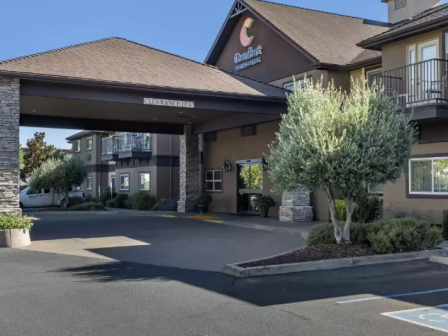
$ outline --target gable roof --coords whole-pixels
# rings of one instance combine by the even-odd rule
[[[432,30],[437,28],[437,24],[441,27],[446,26],[448,19],[448,4],[445,4],[432,8],[421,13],[412,18],[401,21],[397,23],[389,30],[362,41],[358,45],[365,48],[371,48],[376,50],[381,48],[382,43],[400,39],[405,37],[412,36],[412,33],[417,34],[423,33],[420,29]]]
[[[0,75],[14,75],[20,77],[31,77],[67,80],[104,84],[110,84],[130,87],[166,89],[166,90],[239,97],[249,97],[261,99],[286,100],[286,95],[283,89],[225,71],[206,64],[197,62],[134,42],[125,39],[113,37],[89,42],[0,62]]]
[[[362,40],[389,30],[386,24],[348,16],[319,11],[259,0],[238,0],[266,22],[297,48],[301,50],[317,63],[343,66],[351,64],[356,58],[369,56],[378,57],[378,54],[366,54],[363,49],[355,45]],[[214,64],[213,50],[206,61]],[[227,37],[222,35],[223,40]],[[214,47],[218,45],[217,41]]]

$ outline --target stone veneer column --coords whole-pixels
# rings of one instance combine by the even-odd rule
[[[16,215],[21,215],[21,210],[19,206],[19,127],[20,105],[20,82],[19,78],[0,77],[0,212]]]
[[[307,222],[313,220],[313,209],[310,205],[310,193],[301,189],[297,189],[296,191],[292,192],[288,192],[283,194],[282,202],[282,206],[280,206],[279,217],[280,221],[285,222]]]
[[[196,210],[196,200],[200,193],[199,159],[199,136],[192,134],[192,126],[187,124],[184,128],[184,133],[181,137],[180,142],[180,198],[178,202],[178,212],[191,212]]]

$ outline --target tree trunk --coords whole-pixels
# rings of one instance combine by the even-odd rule
[[[339,224],[336,218],[335,203],[333,192],[331,190],[326,192],[329,200],[329,206],[330,214],[332,222],[334,229],[335,238],[338,244],[341,244],[343,237],[343,233]]]
[[[351,237],[350,237],[352,221],[352,216],[355,208],[355,204],[353,200],[345,199],[346,205],[346,221],[343,232],[342,237],[342,242],[345,243],[351,244]]]

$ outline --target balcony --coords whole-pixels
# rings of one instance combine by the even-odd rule
[[[413,111],[413,119],[416,120],[441,117],[448,117],[448,60],[434,59],[426,61],[416,63],[403,67],[371,75],[369,78],[369,83],[377,82],[384,85],[386,94],[396,103],[399,110]]]
[[[123,133],[105,138],[102,139],[102,161],[110,161],[129,158],[149,158],[151,155],[151,135],[147,133]]]

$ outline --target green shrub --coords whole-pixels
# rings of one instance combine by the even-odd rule
[[[335,203],[335,212],[336,220],[339,221],[346,221],[346,202],[343,200],[336,200]]]
[[[259,209],[268,210],[276,205],[276,203],[272,197],[268,195],[266,196],[258,195],[258,196],[254,198],[253,203],[254,206]]]
[[[153,206],[152,210],[154,211],[158,211],[164,206],[170,202],[170,201],[165,199],[161,199],[159,200],[158,200],[156,204]]]
[[[70,197],[68,200],[67,207],[71,207],[84,203],[84,199],[81,197]]]
[[[445,240],[448,240],[448,210],[445,214],[444,220],[443,223],[443,235]]]
[[[112,200],[116,198],[117,194],[114,188],[111,196],[111,190],[109,186],[102,191],[100,198],[101,203],[105,205],[107,204],[107,202]]]
[[[106,207],[114,208],[115,206],[115,201],[113,200],[108,200],[106,203]]]
[[[414,211],[406,206],[399,204],[390,204],[384,211],[383,218],[386,219],[397,219],[410,217],[419,218],[414,212]]]
[[[197,205],[202,206],[207,206],[211,203],[213,199],[212,200],[212,195],[208,193],[203,193],[196,199]]]
[[[130,204],[132,209],[135,210],[152,210],[154,206],[157,202],[156,198],[148,194],[147,192],[143,191],[139,191],[132,194],[132,195],[130,199]]]
[[[90,203],[85,203],[71,207],[72,208],[67,208],[68,211],[104,211],[106,210],[104,205],[100,203],[96,202],[88,202]]]
[[[93,196],[88,194],[89,195],[86,195],[84,200],[87,204],[88,203],[94,202],[99,203],[99,198]]]
[[[381,217],[383,210],[383,200],[378,195],[374,194],[368,194],[366,193],[356,201],[356,206],[355,210],[353,214],[353,221],[357,223],[369,223],[379,219]]]
[[[380,254],[416,251],[432,249],[443,241],[443,237],[441,229],[431,225],[427,222],[414,218],[409,217],[403,218],[383,220],[378,223],[374,224],[373,229],[368,232],[366,236],[368,242],[376,253]]]
[[[332,224],[318,224],[320,225],[313,226],[310,231],[307,240],[307,245],[309,246],[327,244],[336,244],[336,242],[334,234],[334,229]]]
[[[126,204],[129,199],[129,196],[126,194],[118,194],[115,199],[114,202],[115,208],[127,208]]]
[[[29,218],[25,216],[16,216],[5,214],[1,214],[0,212],[0,230],[24,229],[30,229],[33,225],[32,220]]]

